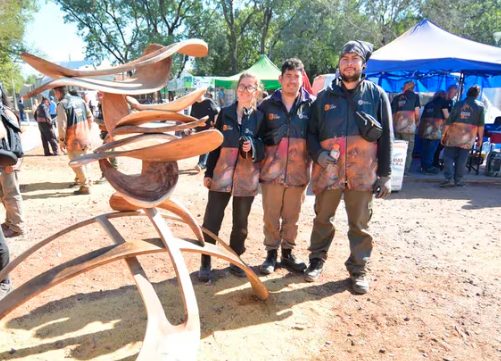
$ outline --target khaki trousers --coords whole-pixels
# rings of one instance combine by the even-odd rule
[[[280,184],[261,184],[263,208],[264,213],[263,220],[264,243],[267,251],[277,249],[281,246],[284,249],[294,249],[295,243],[298,228],[297,223],[304,198],[305,187],[286,187]]]
[[[371,235],[368,231],[368,223],[372,214],[372,193],[369,191],[364,191],[342,190],[337,189],[333,190],[326,190],[316,196],[315,203],[315,216],[310,242],[310,259],[317,258],[326,260],[328,251],[335,234],[335,228],[332,221],[343,195],[348,218],[349,228],[348,235],[351,253],[345,264],[346,267],[350,274],[365,273],[365,269],[366,265],[369,260],[373,247],[373,239]]]
[[[18,178],[18,171],[12,171],[11,173],[7,173],[2,169],[0,172],[0,197],[5,208],[6,214],[5,224],[11,229],[16,232],[23,232],[24,223],[22,205],[22,196],[20,190]]]
[[[74,172],[76,176],[75,180],[78,185],[82,187],[82,186],[89,187],[90,185],[90,181],[87,175],[87,166],[82,166],[78,167],[71,167],[71,168]],[[67,154],[70,161],[80,156],[84,155],[88,153],[87,150],[75,150],[71,151],[68,151]]]

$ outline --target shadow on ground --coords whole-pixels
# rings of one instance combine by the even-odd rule
[[[51,350],[70,347],[70,357],[81,360],[88,360],[111,353],[128,345],[142,342],[146,325],[146,314],[139,294],[133,286],[125,286],[118,289],[79,294],[45,304],[22,316],[10,320],[5,327],[12,329],[35,330],[33,340],[40,340],[31,347],[0,352],[0,360],[9,360],[42,354]],[[302,276],[287,274],[281,278],[263,280],[271,293],[270,298],[264,302],[255,297],[246,279],[240,279],[229,275],[227,269],[214,271],[214,277],[212,283],[200,284],[196,279],[196,272],[191,275],[194,284],[199,306],[202,338],[208,337],[217,331],[236,329],[253,325],[276,322],[291,317],[293,313],[292,306],[308,301],[319,300],[349,290],[349,279],[319,284],[304,284],[305,287],[292,289],[288,287],[291,283],[300,285],[303,281]],[[183,316],[183,312],[175,277],[154,285],[168,317],[173,324],[181,323]],[[98,332],[89,333],[82,330],[93,323],[98,323],[102,326]],[[138,354],[121,359],[134,360]],[[85,332],[84,335],[73,336],[75,332]]]

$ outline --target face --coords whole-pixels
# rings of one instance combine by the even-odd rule
[[[54,94],[56,99],[60,101],[61,100],[63,96],[62,97],[62,92],[57,89],[54,89]]]
[[[237,99],[240,104],[245,107],[249,107],[253,104],[256,99],[257,93],[257,80],[252,77],[246,77],[241,79],[237,87]]]
[[[355,82],[359,80],[362,74],[363,60],[361,56],[356,53],[346,53],[340,58],[339,65],[339,70],[344,82]]]
[[[458,93],[458,89],[455,87],[453,87],[448,90],[448,98],[450,99],[454,98],[457,94]]]
[[[301,70],[287,70],[279,76],[279,81],[282,87],[282,94],[296,97],[298,94],[300,89],[303,84],[303,79]]]

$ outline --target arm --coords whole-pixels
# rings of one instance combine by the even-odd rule
[[[255,163],[257,163],[264,159],[265,154],[265,150],[264,143],[260,135],[264,132],[262,129],[265,125],[264,114],[259,111],[255,111],[257,112],[256,116],[258,117],[257,123],[257,130],[253,137],[252,148],[252,158]]]
[[[389,177],[391,174],[391,160],[393,137],[394,139],[391,108],[387,94],[383,90],[381,94],[379,116],[379,120],[383,129],[383,133],[381,137],[378,141],[377,152],[378,163],[377,174],[380,177]]]
[[[58,134],[58,138],[60,143],[62,142],[64,143],[66,138],[67,118],[67,116],[64,107],[62,103],[59,103],[56,110],[57,114]]]
[[[414,111],[415,113],[415,122],[416,126],[419,121],[419,116],[420,108],[421,107],[417,106]]]
[[[93,115],[88,104],[84,102],[87,116],[86,118],[88,127],[89,127],[90,130],[92,126],[92,123],[94,119]]]
[[[320,144],[318,132],[318,124],[321,116],[320,109],[320,99],[323,98],[319,96],[312,104],[311,113],[311,117],[308,123],[307,136],[307,145],[308,151],[313,160],[316,162],[318,161],[318,157],[323,150]]]
[[[214,169],[219,158],[220,154],[221,146],[219,146],[219,147],[211,151],[209,154],[206,165],[205,177],[208,178],[212,178]],[[222,116],[223,112],[220,112],[216,120],[215,128],[220,131],[222,132]]]

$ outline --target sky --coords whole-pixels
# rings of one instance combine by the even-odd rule
[[[63,18],[64,14],[57,5],[50,1],[40,0],[40,9],[37,13],[33,14],[33,20],[27,25],[24,40],[30,51],[50,61],[56,62],[72,60],[84,60],[85,42],[77,35],[78,31],[76,25],[72,24],[65,24]],[[23,64],[22,69],[24,75],[36,73],[30,66]]]

